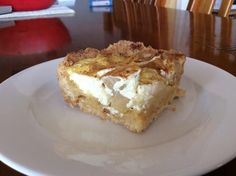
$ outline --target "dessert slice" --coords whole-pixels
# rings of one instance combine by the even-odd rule
[[[170,104],[175,97],[181,96],[183,92],[179,88],[179,84],[183,71],[183,67],[185,60],[185,56],[181,53],[171,50],[167,51],[163,50],[157,50],[150,47],[146,47],[140,42],[135,43],[128,41],[120,41],[100,51],[96,49],[89,48],[68,54],[63,61],[59,64],[57,72],[60,87],[65,100],[68,103],[72,106],[79,106],[82,111],[94,114],[104,119],[108,119],[114,122],[125,126],[130,130],[134,132],[140,132],[147,128],[152,121],[157,118],[161,111]]]

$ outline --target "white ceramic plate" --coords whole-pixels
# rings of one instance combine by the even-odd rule
[[[216,67],[203,62],[188,58],[186,63],[182,86],[187,92],[186,96],[175,101],[176,111],[169,109],[164,111],[158,120],[154,122],[148,130],[142,134],[134,134],[122,127],[81,112],[76,108],[72,109],[65,104],[58,88],[56,77],[56,67],[59,60],[50,61],[25,70],[7,80],[0,85],[0,160],[17,170],[28,175],[52,175],[61,176],[94,175],[98,176],[123,175],[162,175],[185,176],[202,174],[222,165],[236,156],[236,142],[235,138],[236,128],[235,108],[236,92],[236,80],[234,76]]]

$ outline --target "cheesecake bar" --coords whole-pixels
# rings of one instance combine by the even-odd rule
[[[183,92],[179,87],[179,83],[183,72],[183,68],[185,61],[185,56],[181,53],[174,50],[157,50],[149,46],[145,47],[143,43],[139,42],[134,42],[122,40],[109,46],[105,49],[99,50],[93,48],[89,48],[75,52],[69,53],[58,66],[57,73],[60,88],[65,101],[73,107],[79,106],[81,111],[89,113],[122,125],[126,127],[130,130],[138,133],[144,131],[172,101],[176,97],[182,96]]]

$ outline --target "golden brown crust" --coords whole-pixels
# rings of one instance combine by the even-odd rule
[[[127,77],[131,74],[142,68],[147,68],[152,69],[153,75],[159,74],[161,76],[155,76],[155,79],[159,80],[163,77],[166,77],[160,73],[163,71],[168,75],[171,71],[175,71],[180,69],[177,67],[181,67],[185,61],[185,56],[181,53],[174,50],[158,50],[154,49],[150,46],[146,47],[140,42],[135,43],[133,42],[123,40],[111,45],[107,48],[100,51],[92,48],[88,48],[84,50],[80,50],[77,52],[69,53],[63,62],[64,67],[69,67],[74,66],[74,71],[83,74],[91,76],[95,76],[98,71],[109,68],[116,68],[108,73],[102,76],[114,76]],[[172,80],[168,81],[173,84],[177,81],[179,81],[179,78],[176,78],[174,74]],[[140,81],[144,83],[148,80],[142,80],[142,76]]]

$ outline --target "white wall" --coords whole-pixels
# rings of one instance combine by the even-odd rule
[[[214,9],[220,9],[221,4],[222,0],[216,0],[214,7]]]
[[[67,6],[71,7],[75,6],[76,0],[57,0],[58,4]]]
[[[186,10],[188,2],[190,1],[188,0],[177,0],[177,9]]]

